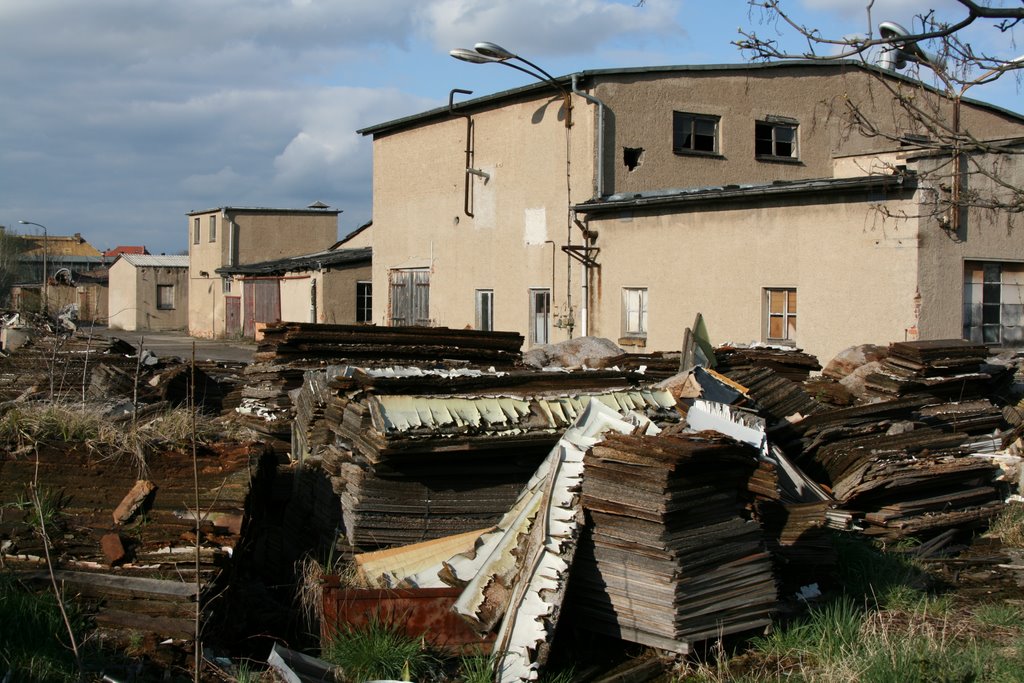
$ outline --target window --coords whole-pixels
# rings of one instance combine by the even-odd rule
[[[409,325],[428,326],[432,323],[429,317],[429,296],[430,272],[425,269],[396,269],[389,272],[390,295],[389,304],[389,314],[391,326],[405,326]]]
[[[795,288],[771,288],[765,290],[765,341],[789,344],[795,343],[795,339],[797,320],[797,293]]]
[[[627,337],[646,337],[647,331],[648,288],[623,288],[623,334]]]
[[[797,122],[789,120],[784,121],[774,120],[755,122],[755,155],[760,158],[789,159],[794,159],[798,158],[797,143]]]
[[[194,220],[193,235],[193,243],[197,245],[200,241],[200,218],[195,216]]]
[[[355,321],[358,323],[370,323],[372,320],[372,283],[368,281],[360,281],[356,283],[356,316]]]
[[[157,285],[157,310],[172,310],[175,308],[174,303],[174,285]]]
[[[217,218],[214,214],[209,217],[209,242],[216,242],[217,224]]]
[[[973,342],[1018,347],[1024,346],[1024,264],[999,262],[969,262],[965,262],[963,306],[963,337]]]
[[[232,280],[230,276],[223,276],[222,279],[222,293],[229,294],[232,290]]]
[[[701,115],[679,112],[673,112],[673,151],[677,153],[703,153],[714,154],[718,153],[718,126],[719,118],[715,116]]]
[[[531,289],[529,293],[530,321],[529,337],[531,345],[549,344],[549,327],[551,295],[549,289]]]
[[[477,330],[490,331],[494,330],[493,321],[493,290],[478,289],[476,292],[476,324],[475,326]]]

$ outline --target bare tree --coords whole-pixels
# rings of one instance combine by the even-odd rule
[[[752,60],[859,60],[876,68],[878,87],[894,101],[893,116],[901,119],[901,125],[887,125],[867,103],[847,99],[841,113],[852,130],[871,138],[879,138],[904,146],[911,143],[933,158],[924,167],[942,189],[932,206],[947,225],[956,228],[965,209],[970,208],[1024,214],[1024,183],[1014,182],[1007,170],[1007,158],[1024,154],[1023,139],[994,139],[984,129],[974,129],[961,117],[962,104],[971,88],[1003,78],[1024,75],[1024,54],[1015,57],[1014,29],[1024,21],[1024,0],[1007,3],[958,0],[955,16],[939,16],[933,9],[916,15],[909,29],[874,15],[874,0],[864,0],[865,31],[859,35],[831,36],[801,21],[784,0],[748,0],[752,20],[758,18],[774,35],[769,37],[752,30],[739,29],[741,38],[733,43]],[[984,27],[1003,38],[1006,55],[978,51],[965,37],[968,27]],[[790,38],[801,46],[795,50],[783,43]],[[893,77],[896,69],[908,68],[903,77]],[[916,131],[909,141],[906,130]]]

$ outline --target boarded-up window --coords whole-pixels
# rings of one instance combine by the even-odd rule
[[[648,292],[647,288],[632,287],[623,289],[623,336],[632,337],[641,337],[647,335],[647,320]]]
[[[1024,263],[977,262],[965,262],[963,305],[963,337],[973,342],[1018,347],[1024,346]]]
[[[156,285],[157,301],[157,309],[162,310],[172,310],[175,308],[174,301],[174,285]]]
[[[396,269],[389,272],[389,295],[390,325],[395,326],[405,326],[410,325],[427,326],[431,324],[429,309],[429,297],[430,275],[429,271],[425,269]]]
[[[765,292],[765,340],[770,342],[795,343],[797,319],[797,293],[795,288],[767,288]]]

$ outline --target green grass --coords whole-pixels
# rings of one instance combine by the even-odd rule
[[[336,633],[323,649],[322,658],[339,667],[345,680],[354,682],[381,679],[421,681],[435,678],[440,672],[440,660],[421,639],[410,637],[401,632],[398,625],[386,622],[374,615],[365,627],[358,628],[348,625]]]
[[[491,655],[477,654],[467,655],[460,658],[456,675],[456,679],[461,683],[490,683],[493,679],[493,670],[495,663],[495,657]]]
[[[1018,548],[1024,548],[1024,503],[1016,502],[1008,502],[991,523],[989,533],[999,537],[1005,546]]]
[[[0,681],[11,671],[10,681],[47,682],[71,681],[76,679],[75,664],[72,652],[62,638],[66,638],[66,629],[55,600],[50,593],[38,595],[28,591],[8,574],[0,574],[0,673]],[[73,625],[81,631],[81,620],[73,616]]]

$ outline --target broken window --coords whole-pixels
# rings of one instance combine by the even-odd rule
[[[797,293],[795,288],[769,288],[765,290],[765,309],[766,313],[765,332],[765,341],[789,344],[795,343],[795,339],[797,320]]]
[[[977,262],[965,261],[963,305],[963,337],[973,342],[1018,347],[1024,346],[1024,264],[1000,262]]]
[[[536,345],[549,343],[549,326],[551,295],[549,289],[531,289],[529,293],[530,317],[530,343]]]
[[[645,337],[647,333],[647,322],[648,292],[647,288],[629,287],[623,289],[623,336],[630,337]]]
[[[673,152],[678,153],[709,153],[713,154],[718,152],[718,127],[719,117],[715,116],[686,113],[675,111],[673,115]]]
[[[623,161],[628,170],[632,171],[640,165],[641,159],[644,151],[643,148],[637,148],[623,147]]]
[[[389,304],[391,326],[405,326],[410,325],[429,326],[431,322],[429,316],[429,296],[430,274],[427,269],[396,269],[389,272],[390,295]]]
[[[174,303],[174,285],[157,285],[156,289],[157,299],[157,310],[172,310],[175,308]]]
[[[355,322],[360,323],[370,323],[372,320],[372,282],[368,281],[358,281],[356,284],[356,311]]]
[[[798,157],[797,148],[797,123],[792,120],[773,120],[755,122],[755,155],[760,158],[781,158],[794,159]]]
[[[486,331],[491,331],[494,329],[493,322],[493,290],[487,289],[478,289],[476,292],[476,329]]]

